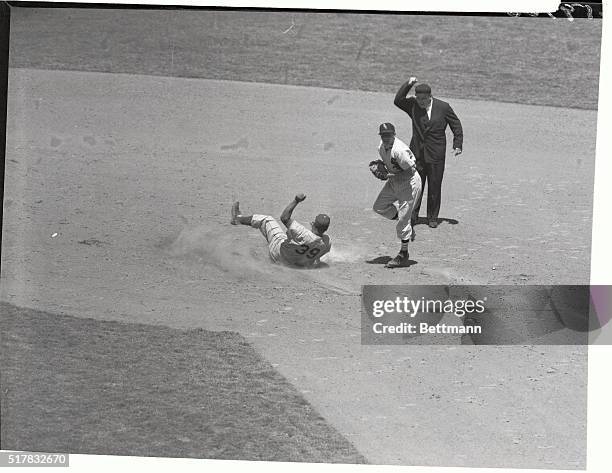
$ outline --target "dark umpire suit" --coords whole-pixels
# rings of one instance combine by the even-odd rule
[[[409,81],[402,85],[396,95],[394,102],[396,106],[407,113],[411,118],[413,131],[410,148],[415,155],[418,169],[422,182],[422,190],[428,182],[427,217],[431,225],[436,225],[441,202],[441,188],[444,171],[446,150],[446,126],[450,126],[454,136],[453,143],[453,149],[462,150],[463,140],[463,133],[461,123],[449,104],[432,97],[431,119],[428,116],[426,108],[421,108],[414,96],[406,97],[413,84]],[[416,203],[413,215],[413,222],[418,217],[421,203],[422,193]],[[428,85],[422,84],[416,88],[417,94],[421,94],[419,87],[431,97],[431,90]]]

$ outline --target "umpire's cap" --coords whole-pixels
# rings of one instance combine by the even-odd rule
[[[388,134],[395,134],[395,128],[393,124],[391,123],[386,122],[386,123],[381,124],[379,128],[379,135]]]
[[[431,88],[428,84],[422,83],[424,84],[420,84],[415,87],[415,93],[417,94],[421,93],[426,94],[431,94]]]
[[[322,232],[324,232],[328,229],[330,222],[330,218],[328,215],[324,214],[320,214],[316,216],[314,223],[317,228]]]

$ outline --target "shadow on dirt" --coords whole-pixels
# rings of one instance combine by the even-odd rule
[[[383,265],[388,263],[392,258],[391,256],[381,256],[368,260],[364,261],[368,264],[378,264]],[[397,269],[406,268],[408,268],[414,265],[418,264],[418,262],[414,260],[408,260],[408,264]]]
[[[366,260],[366,263],[371,264],[385,264],[389,262],[392,258],[391,256],[380,256],[370,260]]]
[[[455,225],[459,223],[459,221],[455,219],[449,218],[440,218],[440,217],[437,219],[439,224],[443,223],[447,223],[453,225]],[[413,224],[413,226],[420,225],[427,225],[428,223],[428,219],[424,217],[420,217],[416,219],[416,220]]]

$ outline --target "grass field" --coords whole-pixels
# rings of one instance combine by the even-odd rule
[[[601,32],[601,20],[578,19],[572,22],[545,18],[477,17],[308,13],[220,11],[49,9],[12,8],[10,66],[19,67],[145,74],[276,83],[360,90],[394,92],[411,74],[430,84],[438,96],[595,109],[597,102]]]
[[[0,302],[0,339],[2,375],[1,418],[2,449],[125,455],[280,461],[362,463],[366,460],[316,412],[308,402],[236,332],[196,330],[183,331],[164,327],[96,321],[23,309]]]

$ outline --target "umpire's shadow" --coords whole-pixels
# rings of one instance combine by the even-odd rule
[[[453,225],[455,225],[459,223],[459,221],[455,219],[438,217],[438,223],[447,223]],[[427,225],[428,223],[428,219],[424,217],[418,217],[414,223],[413,226],[420,225]]]
[[[380,256],[370,260],[366,260],[366,263],[371,264],[380,264],[384,265],[388,263],[389,261],[393,259],[393,257],[389,256]],[[418,263],[417,261],[410,259],[408,261],[408,265],[399,267],[400,268],[389,268],[391,269],[395,269],[408,268]]]

